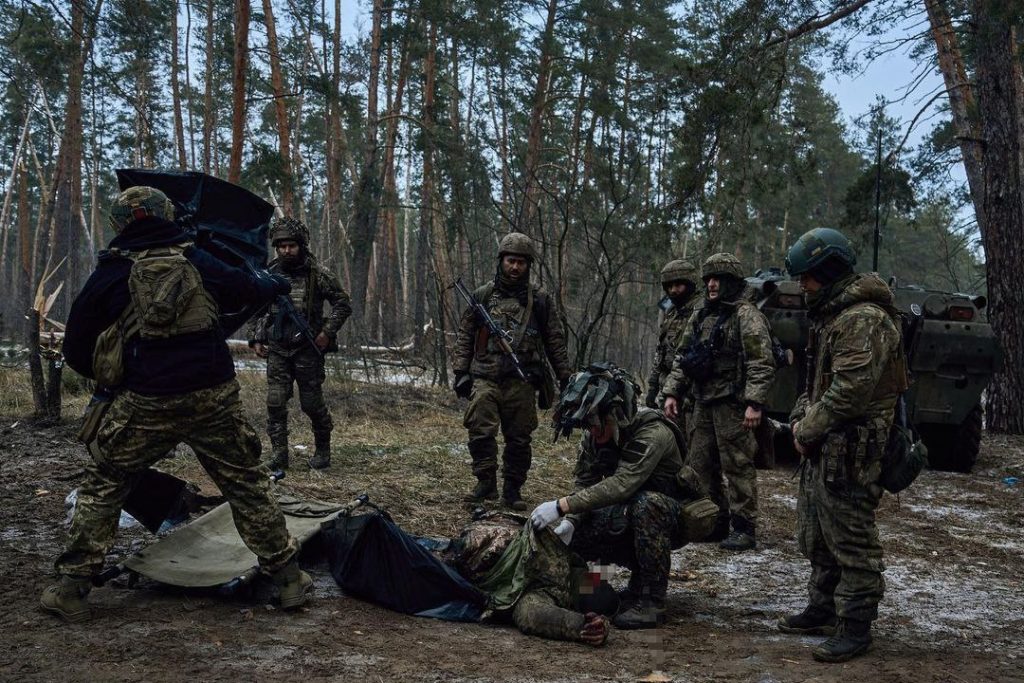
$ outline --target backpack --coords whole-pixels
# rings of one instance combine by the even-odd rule
[[[901,364],[901,375],[903,379],[898,396],[893,423],[890,429],[882,456],[879,484],[887,491],[896,494],[909,487],[928,463],[928,450],[917,432],[908,421],[905,395],[910,386],[909,371],[910,363],[907,357],[904,338],[907,328],[902,313],[892,307],[883,307],[901,332],[898,360]]]
[[[195,266],[183,255],[190,243],[133,252],[112,250],[113,255],[129,258],[133,261],[128,281],[130,301],[116,321],[98,336],[93,355],[93,371],[95,380],[102,386],[117,387],[123,379],[124,341],[137,335],[143,339],[156,339],[212,330],[218,326],[218,308],[216,303],[203,287],[201,276]]]

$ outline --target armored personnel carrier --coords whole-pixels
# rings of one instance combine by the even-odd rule
[[[913,383],[906,396],[909,416],[928,448],[932,468],[969,473],[977,460],[982,430],[982,394],[1001,360],[994,332],[981,313],[987,302],[983,296],[935,291],[891,281],[897,307],[905,314],[904,335]],[[747,280],[758,293],[760,306],[782,346],[793,351],[794,363],[778,370],[767,408],[771,416],[784,422],[805,384],[808,318],[799,285],[779,269],[758,272]]]

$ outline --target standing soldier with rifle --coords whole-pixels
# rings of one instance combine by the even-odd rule
[[[469,449],[478,483],[465,500],[474,503],[497,497],[497,436],[499,428],[504,438],[503,475],[504,479],[502,495],[505,504],[516,510],[527,509],[520,493],[532,461],[531,435],[538,425],[536,391],[541,391],[541,407],[549,407],[554,396],[548,361],[562,385],[571,374],[563,330],[551,297],[529,281],[530,267],[535,258],[532,241],[525,234],[513,232],[504,236],[499,244],[498,267],[494,281],[475,290],[470,297],[482,307],[468,306],[462,315],[452,360],[455,377],[454,390],[459,397],[470,399],[464,417],[464,425],[469,431]],[[481,307],[502,334],[495,332],[481,313]]]
[[[699,300],[696,284],[699,280],[699,270],[694,263],[686,259],[671,260],[664,266],[661,272],[662,285],[665,295],[658,304],[661,314],[658,344],[656,348],[653,364],[648,378],[645,405],[652,409],[659,409],[659,396],[661,388],[665,386],[671,370],[676,351],[687,328],[687,324]],[[688,409],[682,409],[676,421],[685,436],[686,432],[685,419]]]
[[[292,287],[290,297],[278,297],[263,314],[254,319],[250,344],[258,356],[267,359],[267,385],[268,434],[272,445],[272,457],[268,464],[271,469],[285,469],[289,464],[288,429],[288,402],[291,398],[293,385],[297,383],[301,409],[311,419],[315,443],[315,453],[308,463],[311,468],[324,469],[330,465],[330,444],[333,420],[323,398],[322,385],[325,379],[324,353],[337,350],[336,334],[351,313],[350,298],[334,275],[316,263],[308,248],[309,234],[305,224],[293,218],[285,217],[275,220],[269,236],[278,257],[269,264],[269,270],[288,279]],[[323,310],[325,300],[332,307],[325,318]]]

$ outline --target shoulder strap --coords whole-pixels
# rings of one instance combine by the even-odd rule
[[[526,329],[533,311],[534,303],[534,287],[527,285],[527,304],[520,322],[519,327],[513,341],[513,348],[518,348],[525,334]]]

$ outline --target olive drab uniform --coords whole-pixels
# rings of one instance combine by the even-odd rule
[[[651,600],[660,606],[665,600],[671,563],[671,552],[692,540],[698,540],[708,533],[714,516],[692,519],[691,515],[710,506],[705,498],[703,508],[688,508],[688,504],[702,499],[704,494],[692,470],[683,464],[681,449],[683,438],[677,427],[659,411],[641,408],[627,428],[623,428],[619,447],[613,441],[598,449],[589,433],[583,436],[575,469],[575,492],[567,497],[569,517],[575,527],[570,548],[587,560],[614,563],[631,569],[629,592],[633,597]]]
[[[688,422],[689,434],[687,463],[696,471],[700,481],[720,510],[720,528],[729,520],[734,531],[752,538],[755,534],[757,519],[757,487],[754,461],[758,446],[755,432],[743,427],[744,414],[747,406],[762,407],[766,401],[775,371],[770,330],[767,319],[750,300],[749,292],[744,286],[738,260],[730,254],[710,256],[704,267],[705,280],[716,273],[709,273],[709,266],[716,259],[728,261],[729,272],[722,274],[733,279],[733,291],[723,290],[721,301],[707,301],[691,315],[679,347],[680,353],[699,342],[711,344],[716,348],[712,361],[710,377],[704,381],[694,381],[687,377],[677,355],[663,390],[666,396],[673,396],[680,402],[687,397],[694,401],[693,413]],[[728,483],[728,489],[722,482],[723,473]]]
[[[891,427],[898,395],[907,388],[906,364],[902,353],[901,330],[894,321],[892,295],[887,285],[874,273],[850,275],[833,284],[821,303],[810,308],[812,327],[808,351],[809,389],[799,400],[791,416],[796,440],[810,449],[801,478],[798,502],[798,540],[802,553],[811,561],[812,571],[808,585],[811,606],[844,619],[870,623],[877,617],[877,606],[884,592],[882,550],[874,517],[882,492],[879,482],[882,454]]]
[[[274,466],[288,466],[288,403],[293,393],[293,385],[297,385],[301,410],[311,419],[317,458],[328,463],[333,420],[323,396],[322,386],[325,379],[325,358],[299,330],[276,299],[263,315],[254,320],[249,344],[262,343],[268,347],[267,366],[267,430],[272,445]],[[351,314],[350,297],[333,274],[319,265],[308,251],[308,237],[304,226],[296,220],[284,218],[276,221],[271,236],[274,243],[290,239],[299,243],[302,248],[298,262],[290,265],[277,258],[269,264],[269,270],[288,279],[292,288],[289,297],[294,308],[305,321],[314,337],[322,332],[329,338],[328,352],[337,350],[336,339],[339,330]],[[328,314],[324,315],[324,303],[330,304]]]
[[[669,285],[675,282],[685,282],[688,286],[688,290],[681,300],[675,302],[668,294],[659,302],[660,318],[658,343],[656,347],[651,370],[648,378],[646,404],[648,408],[658,408],[663,399],[660,392],[666,383],[671,372],[673,359],[680,344],[690,318],[700,300],[696,286],[699,274],[698,269],[689,261],[680,259],[669,262],[663,269],[661,275],[663,288],[667,291]],[[685,418],[689,411],[689,405],[685,409],[681,409],[677,418],[677,423],[686,435],[687,432]]]
[[[539,287],[529,284],[528,273],[518,282],[510,282],[501,274],[501,264],[494,282],[477,288],[472,296],[484,306],[500,327],[512,336],[512,346],[520,361],[528,381],[520,379],[510,358],[503,353],[497,341],[469,307],[461,317],[452,359],[452,366],[457,378],[469,376],[473,383],[463,423],[468,431],[473,474],[488,489],[496,479],[498,447],[496,439],[499,429],[505,442],[503,459],[504,497],[510,503],[521,501],[519,491],[526,480],[532,459],[531,436],[538,425],[536,392],[549,380],[551,369],[559,381],[567,379],[571,373],[562,325],[551,297]],[[532,248],[524,235],[511,233],[504,238],[499,256],[509,254],[523,255],[532,260]],[[516,247],[516,240],[523,241],[523,246]]]

